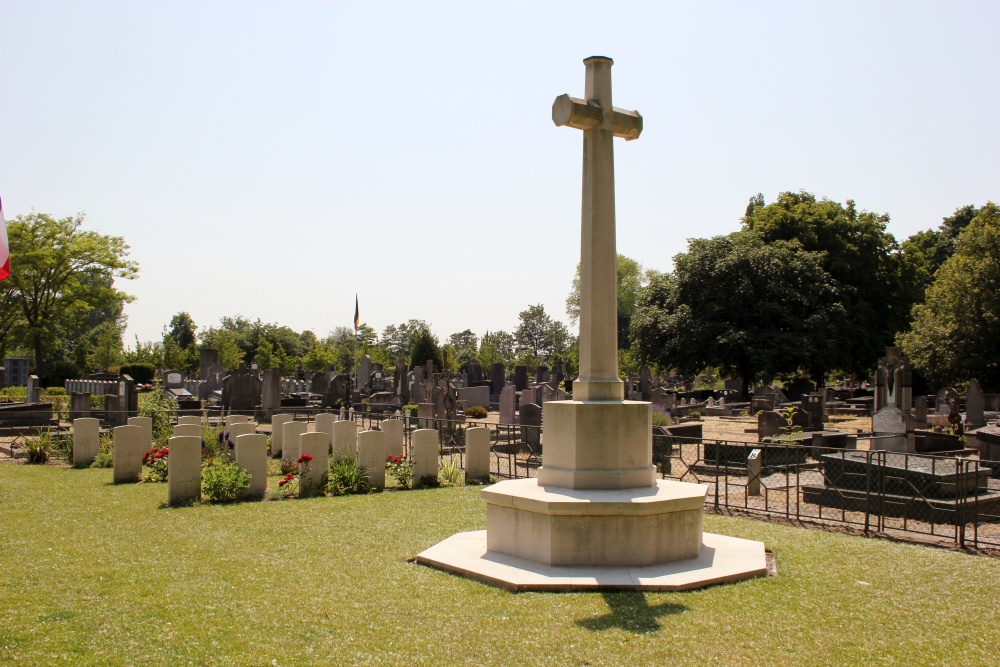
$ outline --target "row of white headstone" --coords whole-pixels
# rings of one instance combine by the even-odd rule
[[[314,432],[308,432],[306,423],[293,421],[293,415],[274,415],[271,451],[273,457],[296,460],[307,454],[312,460],[299,464],[299,490],[304,495],[316,494],[325,481],[331,453],[335,461],[354,457],[367,472],[369,484],[374,488],[384,488],[386,459],[404,455],[404,427],[401,419],[382,420],[379,430],[357,431],[357,424],[352,420],[336,419],[337,415],[324,413],[317,416]],[[202,426],[199,417],[181,417],[168,442],[168,503],[174,505],[198,500],[201,494]],[[233,460],[250,474],[251,481],[245,497],[263,497],[266,490],[267,466],[267,435],[255,433],[257,425],[246,418],[226,418],[225,427],[233,444]],[[132,417],[127,425],[113,428],[113,480],[115,484],[137,482],[141,475],[142,457],[152,446],[152,419],[147,417]],[[415,483],[426,477],[438,475],[440,448],[439,433],[434,429],[418,429],[412,432],[410,462]],[[477,479],[490,475],[490,432],[484,426],[466,430],[465,479]],[[76,466],[87,466],[95,458],[99,448],[99,419],[81,418],[73,421],[73,455]]]

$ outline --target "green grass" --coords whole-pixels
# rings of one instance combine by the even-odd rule
[[[776,554],[780,576],[694,592],[670,594],[512,594],[410,563],[406,559],[455,532],[484,528],[486,515],[476,487],[164,509],[165,484],[111,486],[111,471],[0,464],[0,665],[273,665],[529,665],[987,665],[1000,660],[1000,560],[728,517],[705,516],[706,531],[763,540]]]

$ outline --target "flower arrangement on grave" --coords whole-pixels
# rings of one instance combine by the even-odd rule
[[[165,447],[164,448],[154,447],[144,454],[142,461],[143,471],[142,478],[144,482],[166,482],[168,475],[168,463],[169,449]]]
[[[298,496],[299,484],[299,479],[292,473],[287,473],[278,483],[278,495],[282,498],[290,498]]]
[[[413,475],[412,464],[406,456],[388,456],[386,460],[386,473],[396,481],[398,485],[404,488],[409,488],[411,484]]]

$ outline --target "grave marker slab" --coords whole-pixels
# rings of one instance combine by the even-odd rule
[[[178,425],[193,425],[201,427],[202,423],[202,418],[199,416],[179,416],[177,421]]]
[[[358,464],[366,469],[369,482],[372,488],[385,489],[385,473],[386,457],[390,455],[387,451],[387,439],[385,431],[377,431],[369,430],[358,433]]]
[[[307,425],[303,422],[288,421],[282,425],[282,459],[286,459],[297,460],[301,453],[300,448],[300,436],[306,433],[307,429]]]
[[[335,461],[347,458],[353,458],[357,457],[357,423],[353,420],[341,420],[333,423],[332,440],[333,457]]]
[[[143,433],[139,426],[117,426],[113,430],[114,453],[113,458],[113,483],[117,484],[138,482],[140,477],[142,464],[142,457],[146,451],[142,446]]]
[[[299,493],[302,498],[312,496],[322,491],[328,478],[329,458],[329,446],[327,434],[313,432],[309,433],[303,433],[298,437],[299,445],[299,451],[296,460],[304,455],[312,456],[312,461],[299,464]]]
[[[90,418],[78,418],[73,421],[73,464],[78,467],[87,467],[92,463],[99,451],[100,438],[99,433],[100,424],[98,419]]]
[[[486,478],[490,473],[490,432],[488,428],[482,427],[473,427],[466,430],[465,473],[465,480]]]
[[[137,426],[142,429],[142,437],[143,447],[147,450],[151,448],[153,441],[152,418],[148,417],[139,416],[135,417],[129,417],[126,425]]]
[[[293,420],[293,415],[289,414],[276,414],[272,416],[271,425],[272,425],[271,448],[271,456],[274,458],[281,458],[283,451],[283,426]]]
[[[414,487],[418,487],[422,479],[429,476],[437,478],[439,466],[438,458],[440,449],[438,431],[434,429],[418,429],[411,434],[411,459]]]
[[[267,481],[267,435],[254,433],[238,435],[234,440],[234,462],[250,474],[251,480],[250,484],[244,493],[244,497],[264,497]]]
[[[167,484],[168,504],[172,506],[194,502],[200,499],[201,493],[201,436],[176,436],[169,439],[168,474]]]
[[[201,425],[179,424],[173,427],[172,435],[175,437],[181,437],[185,436],[202,438],[203,432]]]
[[[255,433],[258,425],[253,422],[239,422],[231,425],[228,430],[229,436],[229,440],[235,444],[236,439],[241,436]]]
[[[386,456],[403,456],[405,440],[404,435],[404,425],[402,419],[389,419],[381,422],[380,427],[385,434],[386,438]]]

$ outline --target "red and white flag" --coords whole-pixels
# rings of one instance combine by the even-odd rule
[[[0,201],[0,282],[10,276],[10,268],[9,247],[7,235],[6,226],[2,205],[2,201]]]

